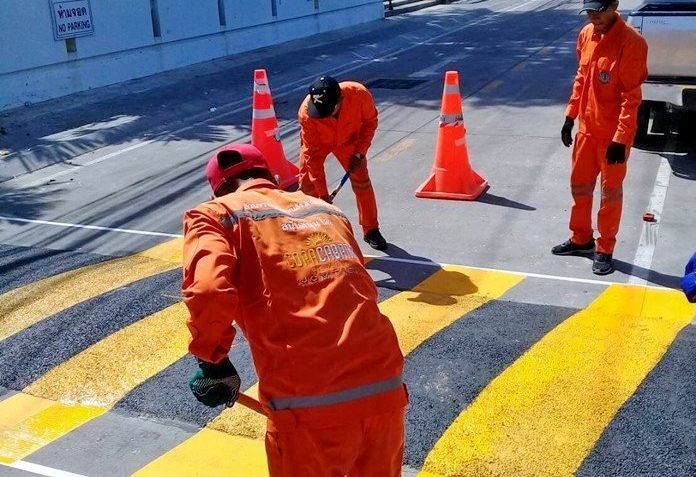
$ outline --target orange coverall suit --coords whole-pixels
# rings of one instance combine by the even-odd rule
[[[320,198],[329,195],[324,170],[324,161],[329,153],[333,153],[344,169],[348,170],[351,156],[357,153],[366,156],[377,127],[378,115],[372,96],[365,86],[356,82],[346,81],[339,84],[341,91],[341,106],[337,117],[319,118],[310,117],[307,110],[309,95],[304,100],[298,111],[298,118],[301,128],[301,138],[299,184],[302,191],[310,195]],[[351,186],[356,196],[359,219],[364,234],[378,227],[377,207],[375,196],[368,173],[366,160],[363,160],[358,168],[350,173]]]
[[[235,322],[248,339],[259,381],[259,398],[268,414],[266,447],[270,477],[285,476],[400,476],[404,442],[404,411],[408,399],[402,376],[404,362],[391,321],[378,310],[376,286],[364,267],[363,258],[346,217],[337,207],[300,192],[283,192],[268,180],[256,179],[244,183],[237,192],[207,202],[185,213],[183,298],[190,312],[188,325],[191,332],[190,353],[207,362],[218,362],[228,355],[235,333]]]
[[[573,199],[570,221],[571,239],[574,243],[585,244],[593,238],[592,219],[592,199],[597,177],[601,171],[601,203],[598,215],[597,225],[600,236],[596,248],[599,253],[613,254],[622,210],[623,190],[622,185],[626,172],[626,162],[619,164],[608,164],[605,156],[607,148],[612,141],[626,145],[626,160],[636,133],[637,121],[637,110],[641,102],[641,85],[647,76],[647,45],[644,39],[617,14],[616,24],[603,36],[594,33],[594,25],[588,24],[580,32],[577,44],[577,53],[579,65],[565,116],[572,118],[579,117],[579,127],[574,146],[572,162],[571,187]]]

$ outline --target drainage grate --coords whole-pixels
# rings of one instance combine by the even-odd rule
[[[368,88],[373,89],[390,89],[394,90],[401,89],[410,89],[421,84],[426,82],[428,80],[414,79],[396,79],[380,78],[372,80],[365,84]]]

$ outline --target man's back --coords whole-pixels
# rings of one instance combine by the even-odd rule
[[[350,390],[377,383],[387,391],[400,389],[403,360],[391,323],[378,311],[376,287],[364,267],[362,257],[347,220],[340,210],[322,201],[299,192],[289,193],[275,189],[267,180],[254,180],[246,183],[236,193],[225,195],[189,211],[185,219],[188,253],[195,260],[195,250],[208,250],[222,247],[219,260],[212,260],[212,270],[202,270],[195,275],[215,281],[204,286],[235,295],[233,315],[249,341],[260,382],[260,397],[273,409],[305,408],[307,403],[319,405],[339,404],[351,397]],[[317,397],[349,391],[346,396],[323,401]],[[197,283],[187,283],[185,277],[184,294],[201,286]],[[192,327],[204,326],[199,317],[192,313]],[[219,272],[222,268],[234,270],[231,277]]]

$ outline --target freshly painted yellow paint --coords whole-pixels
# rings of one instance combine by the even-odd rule
[[[490,93],[494,91],[500,87],[503,83],[503,81],[501,80],[493,80],[493,81],[486,85],[481,91],[483,93]]]
[[[524,276],[498,272],[477,270],[459,266],[447,265],[409,291],[402,292],[380,303],[380,311],[387,316],[394,325],[402,351],[406,356],[420,344],[439,331],[448,326],[461,317],[491,300],[496,299],[523,280]]]
[[[30,416],[11,428],[0,431],[0,462],[11,463],[24,457],[46,444],[64,435],[87,422],[104,413],[106,409],[102,407],[54,403],[48,407]],[[20,393],[17,398],[31,400],[31,396]],[[1,409],[0,414],[4,413],[4,409]]]
[[[0,414],[0,432],[13,427],[19,424],[23,420],[23,416],[33,415],[38,413],[53,405],[53,401],[21,393],[17,393],[0,401],[0,408],[2,411]]]
[[[612,285],[587,308],[579,312],[551,331],[487,386],[470,406],[456,419],[427,456],[420,477],[465,476],[572,476],[620,408],[662,357],[681,329],[691,322],[696,313],[696,307],[688,304],[680,292]]]
[[[0,455],[6,461],[18,460],[33,452],[106,411],[135,387],[182,357],[186,354],[189,335],[185,322],[188,315],[185,305],[178,303],[120,330],[61,364],[30,385],[20,394],[0,402],[0,416],[12,415],[12,422],[0,434]]]
[[[132,477],[171,477],[175,476],[198,477],[215,476],[236,477],[263,477],[268,475],[264,445],[263,441],[248,439],[205,428],[175,448],[178,458],[172,458],[170,453],[165,454],[142,469],[134,473]]]
[[[525,60],[515,65],[517,66],[513,67],[511,71],[514,72],[518,72],[522,71],[528,66],[529,62],[529,60]]]
[[[174,269],[181,266],[182,240],[176,239],[164,243],[143,252],[131,256],[115,259],[59,274],[10,291],[0,295],[0,341],[5,339],[48,317],[86,300],[146,277]]]
[[[523,280],[522,276],[496,272],[483,271],[455,266],[446,266],[418,285],[411,291],[402,292],[380,303],[380,310],[389,317],[393,324],[404,354],[408,354],[418,345],[467,313],[500,296]],[[267,475],[263,438],[265,431],[265,418],[239,405],[235,406],[224,411],[197,434],[136,473],[136,477],[166,475],[170,477],[197,475],[227,475],[262,476]],[[229,456],[230,461],[259,470],[254,473],[243,473],[233,466],[221,471],[213,452]],[[222,431],[226,437],[212,450],[210,442],[216,435],[210,433],[212,429]],[[255,398],[258,394],[258,387],[253,385],[246,393]],[[246,442],[242,453],[237,449],[241,442]],[[192,473],[191,469],[196,469],[198,473]]]
[[[386,162],[392,160],[396,158],[403,153],[411,148],[417,143],[417,139],[412,137],[407,137],[400,140],[381,153],[377,157],[377,161],[382,162]]]

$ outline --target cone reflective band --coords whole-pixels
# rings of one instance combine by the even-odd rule
[[[252,144],[260,150],[268,163],[269,168],[273,176],[279,178],[279,184],[281,188],[286,189],[297,185],[299,169],[286,159],[281,141],[269,83],[265,69],[256,69],[254,73],[252,120]]]
[[[466,129],[464,125],[461,98],[459,87],[458,72],[454,71],[448,71],[445,77],[434,164],[431,175],[415,192],[416,197],[423,198],[462,200],[476,200],[488,187],[488,183],[471,168],[466,142]]]

